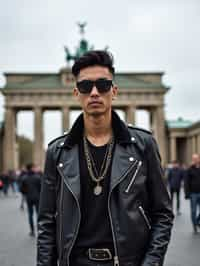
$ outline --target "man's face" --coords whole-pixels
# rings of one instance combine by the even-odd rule
[[[74,94],[77,98],[80,103],[83,110],[86,114],[91,115],[101,115],[106,113],[110,111],[112,105],[112,101],[113,99],[117,94],[117,88],[114,84],[110,89],[109,91],[101,93],[98,90],[94,85],[90,93],[80,93],[80,92],[77,87],[74,90]],[[104,79],[111,80],[114,78],[107,67],[97,66],[90,66],[81,70],[77,78],[77,82],[83,81],[84,80],[88,80],[95,81],[100,79]]]
[[[192,157],[192,162],[194,165],[198,165],[200,163],[200,159],[198,154],[193,154]]]

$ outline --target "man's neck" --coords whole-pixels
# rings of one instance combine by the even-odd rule
[[[109,112],[109,113],[97,116],[85,114],[84,112],[84,133],[88,140],[93,144],[97,146],[101,146],[107,143],[110,139],[112,135],[112,125],[111,112]]]

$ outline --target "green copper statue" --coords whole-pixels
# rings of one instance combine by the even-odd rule
[[[79,45],[76,50],[74,54],[73,54],[69,51],[68,47],[65,46],[64,48],[66,53],[66,60],[68,64],[72,59],[73,61],[75,60],[81,56],[85,53],[89,51],[94,49],[94,47],[92,46],[89,47],[89,43],[88,42],[84,37],[85,31],[85,27],[87,23],[85,22],[83,23],[78,23],[78,25],[80,29],[80,33],[82,36],[81,40],[80,41]]]

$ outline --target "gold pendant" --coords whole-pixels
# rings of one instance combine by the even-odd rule
[[[94,189],[94,194],[97,196],[101,194],[102,192],[102,185],[101,187],[98,183]]]

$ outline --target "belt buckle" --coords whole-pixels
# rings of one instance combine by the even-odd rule
[[[99,249],[89,248],[88,251],[89,259],[95,261],[105,261],[112,260],[112,256],[111,251],[107,248]],[[95,257],[93,253],[96,253],[97,254]],[[99,255],[100,254],[99,258],[98,256],[98,251],[99,253],[100,251]],[[103,252],[103,256],[101,256],[101,253],[102,252]]]

